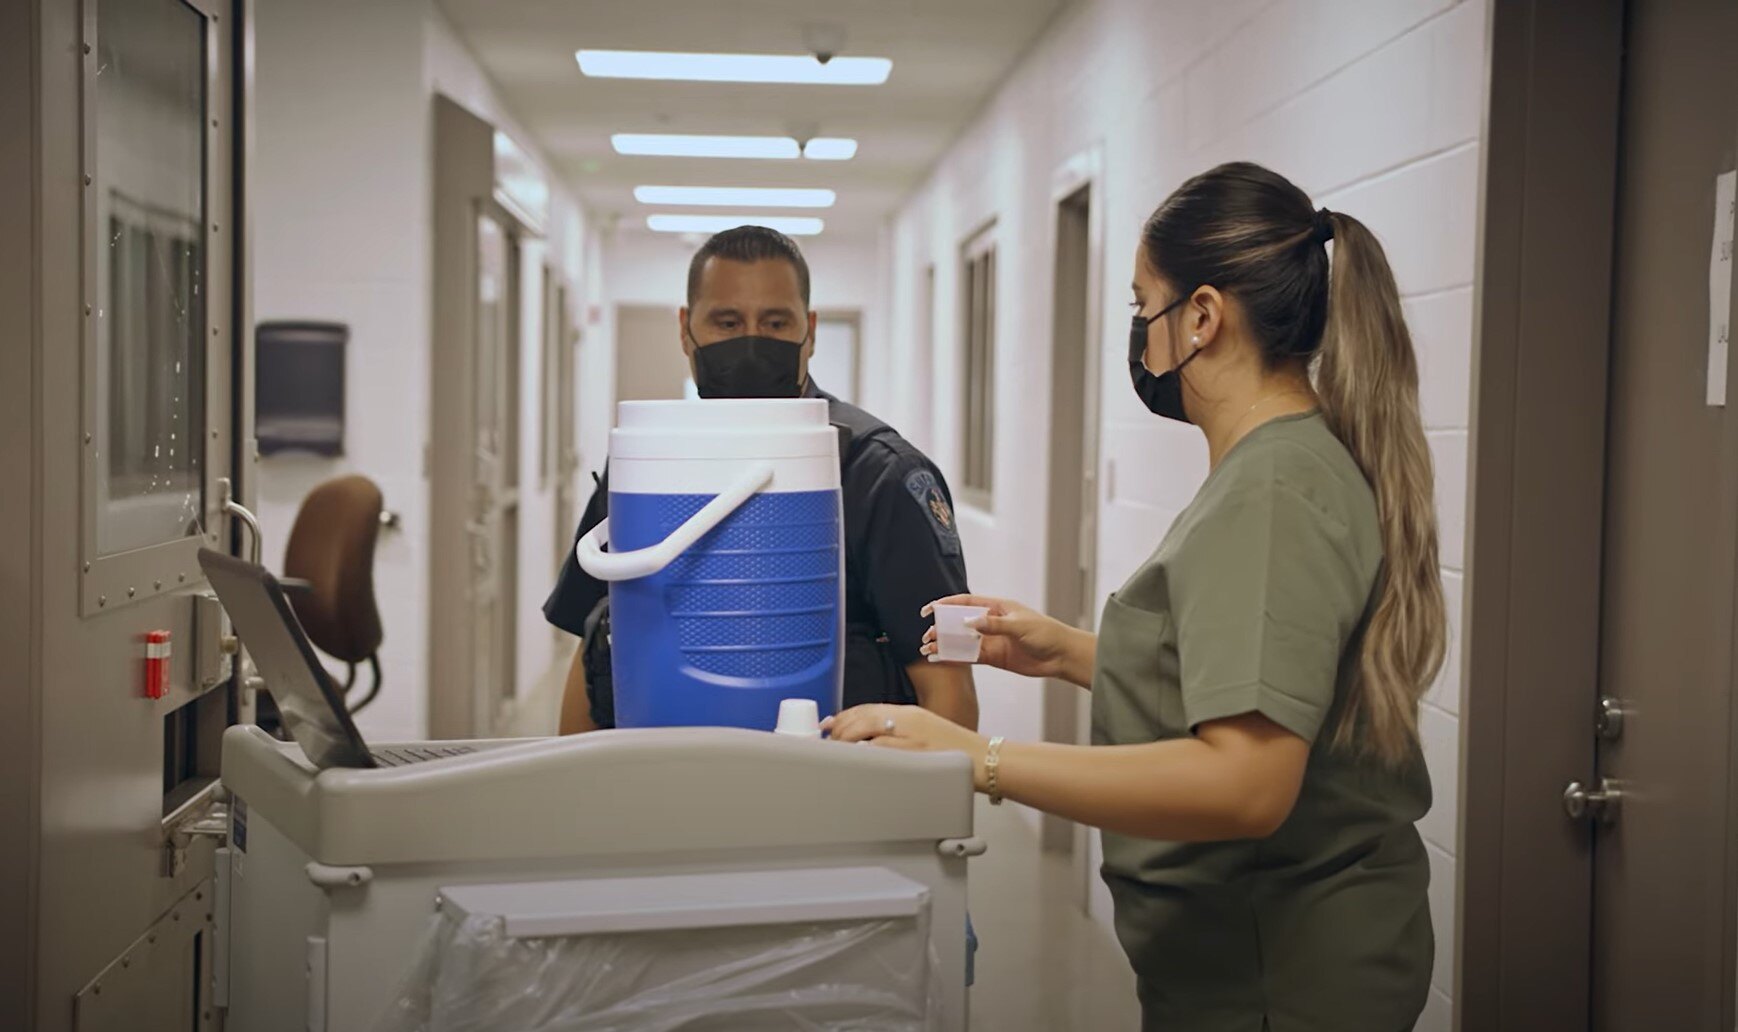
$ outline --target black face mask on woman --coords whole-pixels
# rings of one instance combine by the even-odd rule
[[[1144,358],[1148,345],[1148,327],[1188,300],[1186,295],[1166,306],[1150,318],[1136,313],[1133,318],[1130,335],[1128,359],[1131,379],[1134,389],[1149,411],[1166,418],[1184,422],[1192,422],[1185,410],[1180,370],[1201,353],[1202,348],[1198,348],[1171,369],[1161,374],[1153,374],[1146,368]]]
[[[693,359],[696,388],[702,398],[794,398],[799,396],[801,387],[801,352],[806,341],[792,342],[763,336],[741,336],[702,346],[696,340]]]

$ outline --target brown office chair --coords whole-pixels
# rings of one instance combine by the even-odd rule
[[[381,688],[382,678],[378,655],[384,635],[375,598],[373,572],[375,546],[380,531],[383,500],[379,488],[364,476],[346,476],[318,485],[302,503],[288,541],[282,582],[296,615],[312,643],[323,652],[348,665],[348,676],[341,689],[347,697],[357,680],[357,665],[366,661],[374,679],[365,696],[348,707],[353,714],[374,700]]]

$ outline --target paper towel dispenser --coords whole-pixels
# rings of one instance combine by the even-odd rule
[[[342,456],[344,448],[345,396],[345,354],[350,330],[345,324],[313,321],[276,321],[259,323],[256,329],[256,434],[262,456],[290,450],[303,450],[326,456]]]

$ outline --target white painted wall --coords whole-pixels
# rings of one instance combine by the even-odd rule
[[[381,661],[389,685],[361,718],[362,731],[370,737],[417,737],[426,722],[426,700],[420,690],[426,669],[427,493],[422,467],[428,420],[427,391],[414,388],[428,382],[428,199],[430,184],[420,30],[421,0],[390,0],[364,5],[317,0],[304,4],[261,3],[256,26],[256,159],[253,171],[255,310],[258,320],[312,318],[345,322],[352,329],[347,359],[346,456],[335,461],[295,453],[261,460],[257,500],[268,566],[280,564],[298,506],[308,490],[328,478],[356,470],[379,482],[388,506],[402,515],[403,531],[381,537],[376,560],[376,584],[385,630]],[[383,396],[379,386],[388,382],[406,386]]]
[[[891,327],[865,371],[866,405],[892,421],[920,425],[932,397],[897,372],[923,363],[919,309],[925,266],[936,267],[931,456],[958,477],[958,247],[993,219],[999,243],[995,495],[988,509],[963,509],[960,521],[975,590],[1035,601],[1043,599],[1052,238],[1051,175],[1066,160],[1097,146],[1104,177],[1094,198],[1107,213],[1102,347],[1099,590],[1107,595],[1148,555],[1207,472],[1199,433],[1152,418],[1131,394],[1125,366],[1128,280],[1141,222],[1185,177],[1228,159],[1258,160],[1295,179],[1322,204],[1363,218],[1386,244],[1407,304],[1424,370],[1424,410],[1437,469],[1444,575],[1456,632],[1450,665],[1426,706],[1422,725],[1438,803],[1420,827],[1429,843],[1439,949],[1434,988],[1421,1030],[1450,1028],[1458,768],[1459,621],[1464,547],[1474,235],[1486,46],[1483,0],[1084,0],[1059,18],[897,216],[882,244]],[[986,730],[1033,738],[1042,730],[1038,694],[1031,685],[987,671],[979,677]]]
[[[386,634],[382,652],[387,688],[358,721],[365,736],[379,740],[422,738],[427,727],[428,495],[424,453],[429,434],[429,358],[432,263],[432,95],[442,91],[514,136],[539,160],[535,146],[500,103],[493,86],[430,0],[375,0],[362,6],[334,0],[260,4],[256,34],[255,303],[257,319],[318,318],[348,323],[346,456],[335,460],[303,455],[278,455],[261,462],[259,505],[268,565],[279,565],[297,509],[309,489],[331,477],[357,471],[379,482],[388,506],[402,516],[402,530],[382,536],[376,560],[376,587]],[[522,692],[554,659],[555,640],[541,621],[540,605],[554,578],[552,493],[538,485],[537,468],[541,391],[537,388],[541,332],[540,269],[546,254],[572,284],[579,312],[598,297],[599,264],[580,207],[554,183],[549,239],[523,248],[523,423],[519,666]],[[602,417],[581,392],[581,419]],[[592,376],[582,347],[581,384]]]

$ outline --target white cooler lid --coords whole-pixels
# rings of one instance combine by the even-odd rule
[[[693,400],[624,401],[618,404],[618,423],[611,433],[611,458],[679,459],[690,460],[803,458],[836,455],[837,435],[830,423],[828,403],[823,399],[705,399]]]
[[[828,403],[819,397],[789,399],[703,399],[622,401],[618,405],[617,429],[668,431],[691,430],[734,430],[751,429],[762,432],[784,429],[801,429],[829,426]]]

